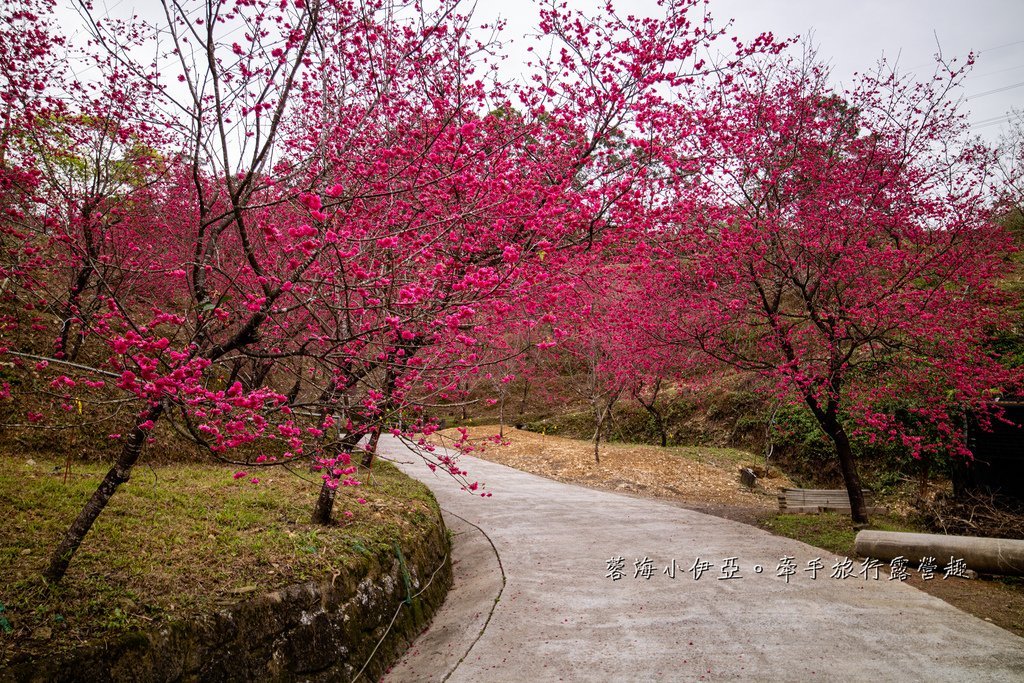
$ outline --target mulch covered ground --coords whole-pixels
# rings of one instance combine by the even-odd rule
[[[706,447],[683,447],[661,448],[654,446],[613,443],[599,445],[600,463],[596,462],[592,443],[506,427],[501,445],[491,440],[498,432],[497,425],[467,427],[474,450],[472,455],[556,480],[596,488],[671,500],[688,506],[717,508],[732,507],[772,510],[776,508],[779,489],[793,484],[774,467],[767,477],[760,477],[753,490],[741,484],[738,470],[746,465],[757,470],[764,466],[748,453],[732,449]],[[459,436],[457,430],[450,429],[438,434],[446,443]]]

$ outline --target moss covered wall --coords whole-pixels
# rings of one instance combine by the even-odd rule
[[[377,680],[426,626],[450,588],[452,573],[447,532],[441,525],[426,525],[399,547],[368,555],[328,580],[296,585],[244,601],[210,614],[164,625],[150,632],[132,633],[103,644],[86,647],[59,658],[22,663],[0,673],[0,681],[131,681],[135,682],[196,681],[351,681],[369,661],[359,681]]]

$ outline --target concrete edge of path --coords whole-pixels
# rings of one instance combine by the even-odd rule
[[[397,683],[419,681],[446,681],[465,659],[483,634],[500,599],[505,585],[505,575],[501,560],[494,545],[481,528],[454,513],[443,511],[444,521],[452,535],[453,584],[444,603],[435,616],[429,628],[416,639],[410,648],[382,679],[388,683]]]

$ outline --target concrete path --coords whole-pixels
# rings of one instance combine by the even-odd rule
[[[849,578],[831,578],[838,558],[805,544],[772,535],[749,526],[660,503],[567,485],[469,457],[462,462],[473,478],[486,482],[494,497],[481,498],[459,490],[449,478],[434,475],[398,442],[382,443],[381,453],[433,488],[454,534],[455,583],[433,624],[384,680],[457,682],[762,680],[785,681],[929,680],[934,681],[1024,681],[1024,640],[898,581],[888,580],[887,572],[859,574],[863,563],[853,560]],[[780,564],[794,568],[791,577],[779,570]]]

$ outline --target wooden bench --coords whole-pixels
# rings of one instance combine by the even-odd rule
[[[779,508],[780,512],[789,513],[811,513],[836,512],[851,513],[848,492],[844,489],[809,489],[785,488],[778,494]],[[872,507],[872,493],[865,491],[864,495],[868,514],[883,514],[888,511],[883,507]]]

